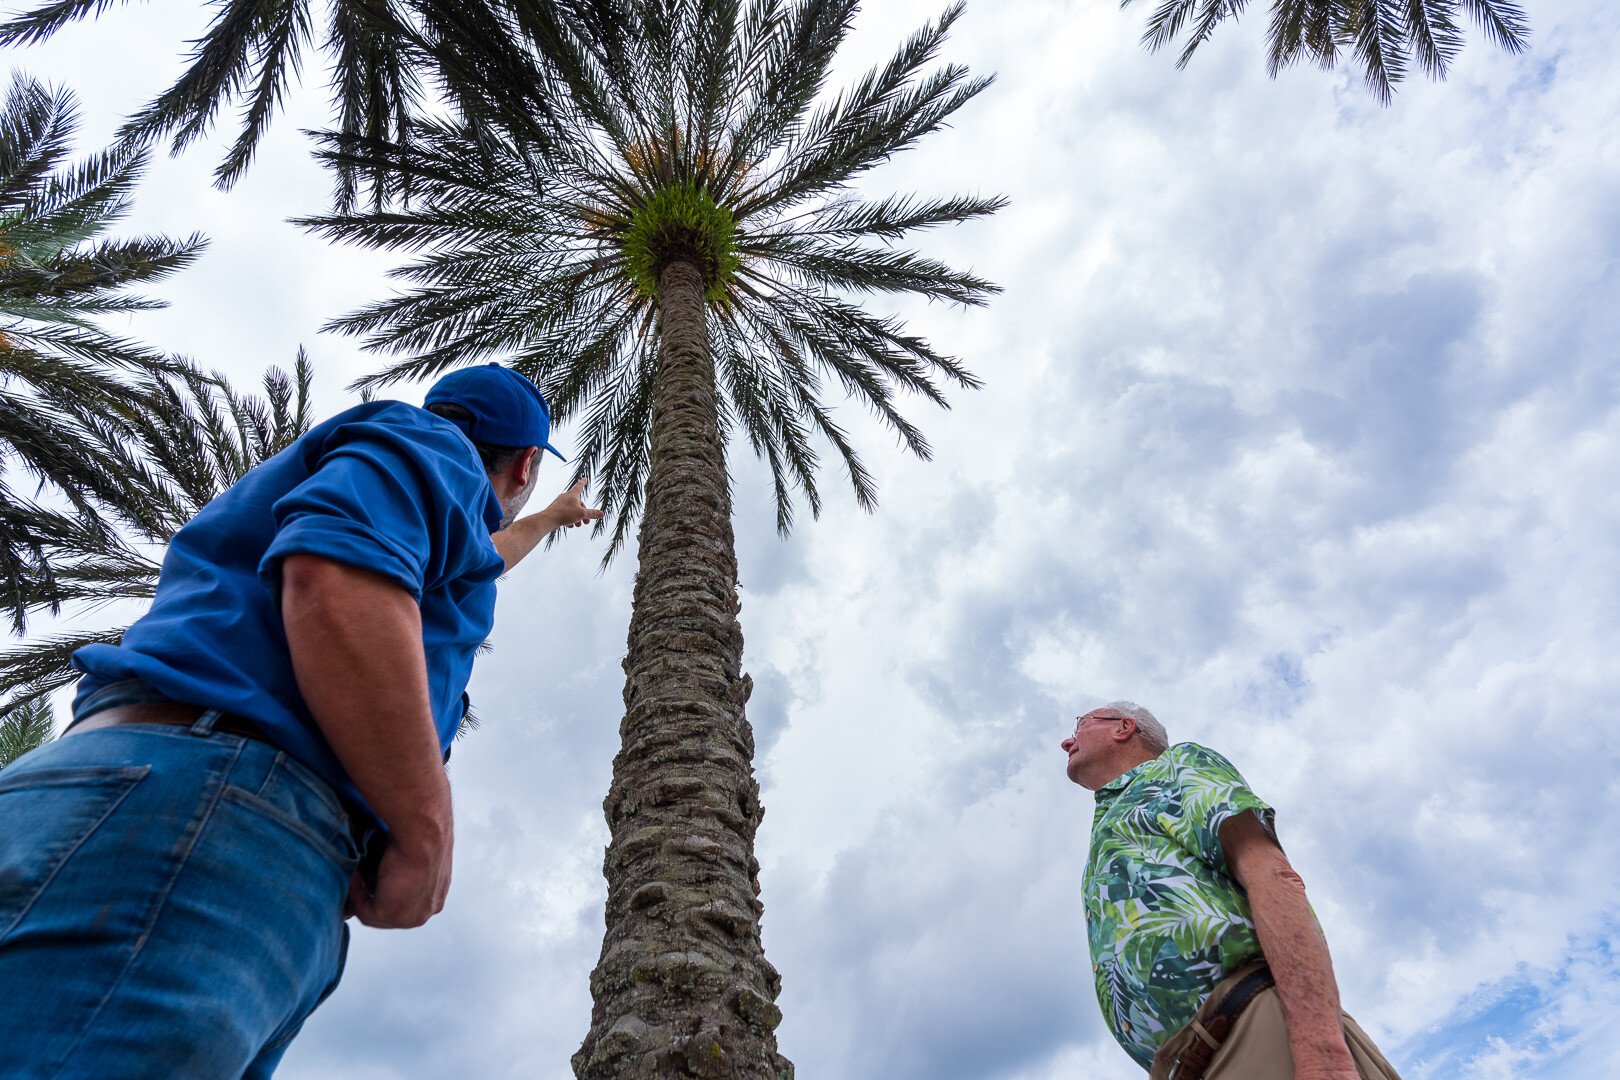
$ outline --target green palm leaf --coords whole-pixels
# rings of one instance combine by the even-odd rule
[[[184,367],[152,350],[99,329],[101,316],[163,306],[128,290],[136,283],[158,280],[189,265],[204,246],[201,237],[109,239],[103,235],[126,213],[146,155],[126,145],[73,164],[70,157],[77,120],[73,95],[18,75],[0,103],[0,388],[0,492],[7,506],[0,516],[0,597],[15,632],[23,632],[29,610],[57,610],[56,590],[69,587],[55,569],[58,552],[118,547],[109,523],[129,524],[146,537],[161,535],[178,505],[138,471],[128,482],[117,467],[129,456],[120,429],[137,417],[140,384]],[[65,502],[66,511],[47,510],[12,491],[23,474]]]
[[[50,739],[53,727],[53,719],[48,702],[39,698],[0,706],[0,769],[4,768],[23,755],[43,744]]]
[[[332,108],[338,129],[354,137],[408,141],[410,119],[434,113],[443,101],[472,122],[481,122],[491,109],[538,119],[531,132],[538,137],[544,130],[548,64],[560,48],[596,39],[610,20],[610,4],[593,0],[558,0],[540,5],[509,0],[335,0],[327,6],[330,20],[317,30],[311,0],[207,0],[212,16],[205,30],[190,45],[185,68],[176,81],[132,116],[121,134],[130,145],[168,136],[176,154],[211,131],[222,110],[238,110],[241,124],[214,174],[218,187],[230,188],[248,167],[288,91],[317,46],[326,52],[331,72]],[[119,4],[118,0],[46,0],[0,24],[0,46],[40,43],[77,20],[99,16]],[[397,190],[387,169],[364,176],[340,169],[337,204],[350,205],[362,180],[369,181],[379,205]],[[557,56],[564,63],[577,63],[577,57]]]
[[[1512,0],[1273,0],[1268,35],[1267,64],[1271,76],[1302,59],[1330,69],[1338,63],[1341,50],[1348,50],[1374,96],[1383,104],[1390,104],[1395,86],[1403,80],[1413,59],[1430,78],[1444,79],[1464,40],[1459,13],[1467,12],[1492,43],[1512,54],[1528,48],[1529,28],[1523,9]],[[1247,7],[1247,0],[1160,0],[1150,15],[1142,43],[1155,52],[1186,36],[1176,65],[1183,68],[1221,22],[1237,19]],[[1121,7],[1129,7],[1136,0],[1121,0]]]
[[[74,651],[91,644],[101,643],[116,644],[121,638],[123,629],[72,633],[48,637],[0,652],[0,695],[6,695],[5,705],[0,708],[5,713],[36,704],[44,704],[44,699],[54,691],[70,684],[79,677],[79,673],[71,668],[69,661]]]

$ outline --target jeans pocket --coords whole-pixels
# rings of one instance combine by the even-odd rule
[[[344,868],[345,874],[352,874],[359,860],[359,853],[351,836],[341,819],[322,820],[319,816],[314,823],[302,820],[284,807],[242,788],[228,785],[223,791],[221,797],[240,806],[264,819],[275,823],[303,839],[324,857]]]
[[[150,766],[88,766],[52,768],[28,768],[0,773],[0,940],[14,928],[65,864],[149,772]]]

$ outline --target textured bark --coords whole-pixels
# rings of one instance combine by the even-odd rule
[[[621,745],[604,809],[612,835],[603,866],[608,885],[604,947],[591,981],[594,1006],[590,1031],[572,1063],[581,1080],[666,1080],[681,1077],[787,1078],[793,1067],[775,1051],[780,977],[763,956],[754,839],[762,814],[752,767],[754,740],[743,709],[753,684],[741,671],[742,636],[737,617],[737,569],[714,370],[708,344],[702,277],[694,263],[676,260],[660,272],[660,357],[655,379],[649,471],[627,655]]]

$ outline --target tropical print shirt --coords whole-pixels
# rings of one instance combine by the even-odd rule
[[[1161,1042],[1191,1021],[1203,999],[1225,975],[1261,953],[1245,893],[1228,872],[1219,836],[1220,825],[1231,816],[1253,809],[1271,829],[1273,811],[1250,791],[1240,774],[1221,754],[1192,743],[1181,743],[1133,769],[1098,791],[1084,891],[1088,935],[1097,993],[1104,1017],[1120,1044],[1146,1069]]]

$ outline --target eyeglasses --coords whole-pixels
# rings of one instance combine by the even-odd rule
[[[1116,716],[1095,716],[1088,714],[1076,718],[1075,735],[1078,735],[1081,729],[1089,723],[1098,722],[1117,722],[1124,718]]]

